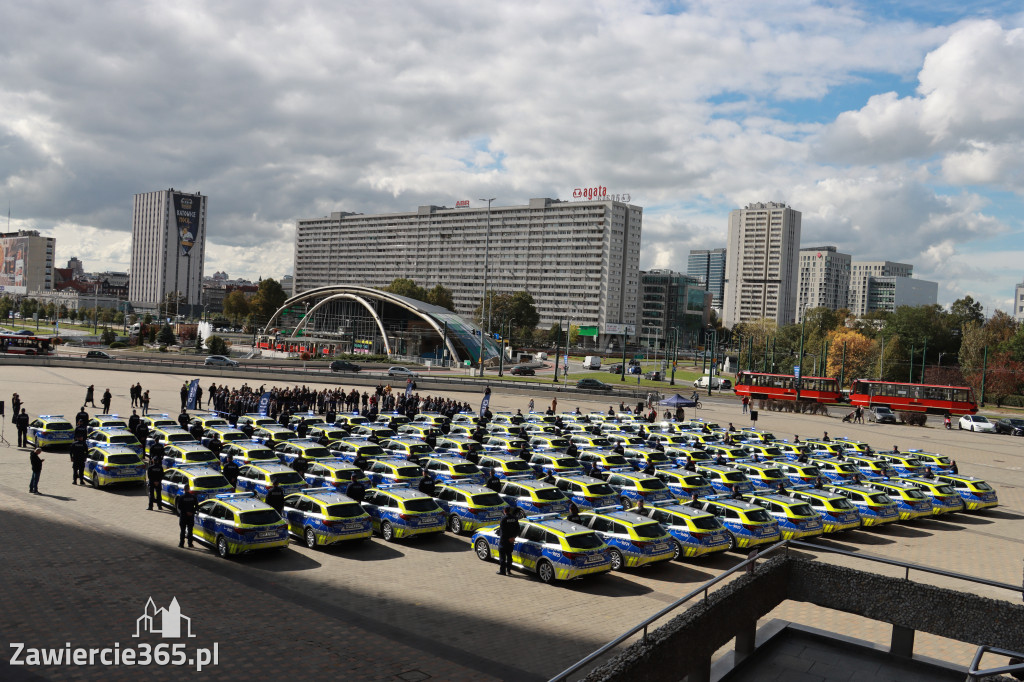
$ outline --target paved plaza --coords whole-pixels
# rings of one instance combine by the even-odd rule
[[[347,680],[543,680],[741,559],[735,553],[551,587],[521,573],[510,579],[495,575],[496,565],[481,563],[470,550],[468,538],[450,536],[388,544],[377,538],[360,546],[313,551],[294,543],[286,552],[221,560],[206,548],[177,549],[177,520],[168,512],[147,511],[144,489],[97,490],[72,484],[67,452],[47,452],[38,495],[28,494],[28,450],[0,446],[0,538],[4,558],[0,581],[0,633],[9,661],[15,641],[30,647],[138,647],[141,642],[160,643],[158,635],[133,636],[149,598],[161,609],[176,599],[196,637],[185,640],[187,649],[218,646],[218,665],[207,670],[224,677],[332,674]],[[953,456],[963,472],[983,477],[997,488],[1002,506],[989,512],[848,533],[820,544],[1020,584],[1023,549],[1024,439],[944,430],[937,421],[927,428],[844,424],[837,418],[761,412],[758,425],[786,438],[842,434],[864,440],[877,447],[922,448]],[[112,411],[129,416],[128,386],[139,380],[152,394],[151,412],[177,413],[182,376],[26,365],[0,365],[0,397],[9,407],[11,392],[19,392],[30,414],[76,413],[89,383],[114,393]],[[765,617],[803,623],[871,642],[888,643],[889,626],[789,601]],[[136,679],[143,673],[133,666],[7,666],[0,679]],[[966,666],[975,647],[918,633],[916,653]],[[707,400],[698,416],[739,425],[750,424],[736,400],[725,394]],[[545,407],[554,394],[494,390],[491,409],[525,409],[531,397]],[[917,573],[917,579],[1009,600],[1013,594]],[[558,394],[559,410],[605,410],[610,402]],[[827,560],[870,571],[902,575],[902,570],[834,556]],[[481,392],[434,391],[422,385],[419,393],[443,393],[478,406]],[[183,668],[149,666],[143,674],[153,679],[178,677]],[[16,437],[8,412],[4,435],[13,443]]]

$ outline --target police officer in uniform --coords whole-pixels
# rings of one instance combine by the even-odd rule
[[[177,499],[175,503],[175,508],[179,517],[179,527],[180,531],[179,540],[179,547],[183,547],[187,538],[189,548],[193,546],[193,531],[197,504],[198,500],[186,483],[184,491]]]
[[[158,509],[162,511],[161,486],[164,476],[164,472],[161,461],[159,459],[151,461],[147,469],[148,503],[148,510],[152,510],[155,501]]]
[[[512,565],[512,557],[515,541],[520,532],[520,525],[514,514],[514,510],[511,506],[505,508],[503,517],[499,524],[498,530],[499,540],[499,575],[511,575]]]
[[[151,461],[156,461],[161,463],[165,455],[165,450],[162,441],[156,440],[149,449],[149,457]]]
[[[275,481],[266,494],[265,501],[268,505],[275,509],[279,514],[283,514],[284,502],[284,493],[279,484]]]
[[[84,404],[76,415],[75,420],[76,425],[84,425],[88,423],[89,419],[89,414],[86,412]]]
[[[353,473],[351,477],[349,485],[346,491],[346,495],[355,501],[360,502],[363,500],[365,493],[365,488],[363,484],[359,482],[357,474]]]
[[[188,430],[189,422],[189,417],[185,408],[183,407],[177,419],[179,426],[183,429]]]
[[[15,418],[15,423],[17,430],[18,447],[28,447],[28,433],[29,417],[24,407],[22,408],[20,413]]]
[[[309,468],[309,461],[300,452],[292,464],[292,468],[301,476],[305,476]]]
[[[228,453],[227,458],[222,468],[222,472],[225,477],[234,488],[237,484],[237,480],[239,472],[239,466],[234,460],[232,453]]]
[[[77,437],[68,450],[72,464],[73,474],[73,484],[78,483],[85,485],[84,475],[84,471],[88,450],[83,437]]]
[[[419,491],[432,497],[434,496],[435,486],[435,482],[431,472],[425,468],[423,470],[422,477],[420,478],[417,486]]]
[[[128,420],[127,426],[130,431],[134,434],[136,431],[141,420],[138,415],[136,410],[133,410],[131,416]]]
[[[496,474],[496,467],[492,467],[490,470],[489,475],[485,481],[485,486],[495,491],[496,492],[500,490],[501,484],[501,479]]]
[[[368,465],[368,463],[366,459],[361,453],[357,453],[353,461],[353,465],[361,471],[365,471]]]
[[[304,419],[299,421],[296,431],[300,439],[305,439],[308,434],[308,425]]]

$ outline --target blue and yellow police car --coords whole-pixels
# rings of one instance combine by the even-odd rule
[[[278,443],[274,446],[273,450],[280,458],[283,463],[291,465],[301,454],[304,458],[310,461],[321,459],[329,459],[336,458],[327,448],[312,440],[306,439],[296,439],[296,440]]]
[[[395,430],[383,422],[373,422],[359,425],[351,428],[348,435],[349,438],[362,439],[374,443],[382,443],[397,436]]]
[[[29,423],[27,434],[30,443],[36,447],[43,448],[72,444],[74,437],[74,426],[62,415],[40,415]]]
[[[578,454],[577,459],[584,468],[585,473],[592,474],[596,469],[602,472],[615,471],[632,471],[637,470],[625,456],[611,451],[603,450],[583,450]]]
[[[753,483],[747,478],[746,474],[732,466],[707,463],[698,463],[695,468],[697,473],[699,473],[707,479],[714,489],[722,494],[730,494],[734,492],[743,493],[753,492],[755,488]]]
[[[399,539],[425,534],[442,534],[446,527],[446,515],[432,497],[406,486],[392,486],[384,485],[367,490],[361,505],[371,518],[374,531],[379,533],[384,540],[390,542]]]
[[[165,468],[170,468],[191,465],[205,465],[219,472],[221,464],[219,458],[207,448],[198,443],[179,443],[166,446],[162,463]]]
[[[635,568],[674,559],[675,551],[673,539],[659,523],[645,515],[621,510],[607,510],[605,511],[584,511],[580,515],[583,525],[593,529],[608,547],[612,570],[621,570],[625,568]]]
[[[608,547],[595,532],[584,526],[549,515],[540,515],[520,521],[520,533],[512,550],[512,563],[513,567],[536,574],[543,583],[550,584],[557,580],[568,580],[611,571],[611,562]],[[497,560],[499,543],[496,526],[490,526],[477,531],[472,538],[472,546],[477,557],[484,561]]]
[[[780,484],[790,483],[784,475],[778,465],[768,461],[753,462],[749,461],[737,461],[730,464],[737,469],[743,472],[754,486],[756,491],[777,490]]]
[[[786,494],[765,491],[744,495],[743,498],[764,508],[777,522],[783,539],[793,539],[797,540],[821,536],[825,530],[822,516],[814,510],[810,504],[805,501]]]
[[[115,484],[143,483],[146,479],[146,471],[142,459],[133,449],[123,445],[110,445],[106,446],[89,448],[83,474],[91,483],[95,487],[102,487]]]
[[[570,445],[570,440],[566,438],[547,434],[539,434],[531,436],[528,440],[528,446],[532,452],[565,453],[568,449]]]
[[[633,469],[638,470],[645,469],[649,464],[656,468],[671,468],[677,465],[677,461],[661,450],[647,446],[630,446],[623,448],[623,456],[630,464]]]
[[[433,447],[421,439],[409,437],[397,437],[388,440],[381,443],[381,446],[389,457],[399,459],[403,459],[417,464],[424,458],[434,454]]]
[[[745,500],[732,498],[721,495],[716,495],[689,502],[690,506],[710,513],[720,520],[729,533],[728,542],[728,550],[747,549],[777,542],[782,538],[778,523],[763,507]]]
[[[86,443],[88,447],[102,447],[110,445],[121,445],[129,447],[135,451],[140,457],[144,454],[142,445],[138,441],[137,437],[125,428],[115,427],[101,427],[90,431],[86,437]]]
[[[127,420],[116,414],[96,414],[86,423],[90,430],[101,428],[115,428],[128,429]]]
[[[176,500],[183,492],[187,485],[199,501],[204,500],[216,495],[234,492],[234,488],[222,474],[202,465],[194,465],[171,468],[166,470],[161,485],[160,495],[162,500],[171,506],[172,510],[177,513],[175,506]]]
[[[266,415],[262,415],[257,413],[247,413],[239,417],[235,427],[241,430],[249,436],[252,437],[254,429],[266,425],[273,425],[278,423],[274,419]]]
[[[401,459],[389,459],[372,460],[369,464],[369,468],[365,472],[370,480],[372,485],[377,486],[389,484],[402,484],[415,485],[419,479],[422,473],[420,466]]]
[[[687,505],[669,505],[661,507],[651,507],[635,512],[650,517],[662,525],[672,538],[674,559],[680,559],[684,557],[695,558],[703,555],[726,551],[730,543],[729,534],[718,518],[709,513]]]
[[[421,466],[432,474],[437,482],[450,483],[470,483],[482,485],[485,479],[485,475],[477,465],[464,458],[455,456],[430,456],[421,460]]]
[[[953,463],[950,458],[937,453],[930,452],[918,449],[908,449],[907,454],[914,457],[930,469],[936,474],[941,473],[953,473]]]
[[[477,459],[477,465],[481,470],[489,473],[493,471],[494,475],[500,479],[531,479],[535,478],[534,472],[531,466],[516,455],[500,453],[486,453]]]
[[[827,485],[822,488],[827,491],[842,495],[858,508],[861,518],[861,526],[866,527],[872,527],[897,522],[899,517],[896,505],[886,493],[861,485]]]
[[[158,427],[150,430],[146,442],[147,448],[152,447],[156,442],[160,442],[164,446],[181,443],[194,443],[198,442],[190,432],[177,426],[167,426],[163,427]]]
[[[333,457],[351,461],[360,455],[367,459],[372,459],[388,457],[383,448],[377,443],[368,440],[351,437],[344,438],[332,441],[325,446]]]
[[[569,511],[569,498],[554,485],[538,480],[507,480],[501,481],[501,486],[498,492],[507,503],[517,509],[517,515],[521,517],[532,514],[562,514]]]
[[[489,449],[496,447],[509,454],[516,455],[520,455],[528,445],[526,440],[516,436],[502,435],[490,435],[484,438],[484,443]]]
[[[142,421],[147,423],[150,429],[172,427],[179,427],[177,420],[166,413],[160,413],[156,414],[151,414],[140,417]]]
[[[847,455],[844,461],[855,466],[866,479],[893,478],[899,475],[891,466],[888,462],[872,455]]]
[[[475,458],[484,452],[484,446],[480,443],[467,436],[453,435],[447,435],[437,439],[435,446],[435,451],[439,454],[453,455],[475,461]]]
[[[289,538],[287,525],[278,512],[250,493],[220,494],[199,504],[195,518],[194,533],[195,539],[210,546],[223,558],[236,554],[268,549],[283,549],[288,546]]]
[[[657,469],[654,475],[665,483],[675,498],[689,500],[695,495],[699,497],[704,497],[715,493],[713,486],[704,476],[697,472],[679,468]]]
[[[342,542],[369,539],[372,534],[372,525],[370,517],[357,501],[335,491],[324,488],[307,488],[299,492],[285,497],[283,517],[287,524],[289,532],[295,537],[302,538],[307,548],[312,549]]]
[[[919,476],[924,474],[928,468],[925,464],[914,455],[903,453],[881,452],[877,456],[881,459],[889,463],[899,476]]]
[[[326,424],[315,424],[307,428],[307,438],[325,446],[332,442],[348,437],[348,432],[334,425]]]
[[[822,477],[833,483],[843,484],[857,482],[861,474],[860,470],[854,463],[828,458],[818,458],[814,457],[810,459],[810,464],[817,467]]]
[[[607,481],[619,497],[619,503],[627,509],[636,505],[642,499],[646,505],[652,506],[675,503],[677,501],[665,483],[654,476],[650,476],[639,472],[612,472],[607,476]]]
[[[259,443],[272,447],[281,442],[298,439],[298,435],[290,429],[275,423],[271,423],[255,427],[251,435],[251,439]]]
[[[240,441],[249,441],[250,439],[244,432],[228,425],[210,427],[203,432],[200,442],[209,449],[217,453],[228,443]]]
[[[307,486],[306,482],[299,473],[284,464],[276,463],[268,464],[251,464],[240,467],[236,487],[241,492],[251,492],[260,499],[264,499],[268,491],[275,483],[279,485],[285,495],[296,493]]]
[[[992,486],[980,478],[958,474],[943,473],[935,476],[937,481],[949,484],[964,501],[965,511],[975,511],[999,506],[996,492]]]
[[[615,490],[604,480],[584,475],[567,475],[565,476],[556,476],[555,486],[561,490],[580,509],[592,510],[607,507],[616,507],[618,503],[618,497]]]
[[[309,486],[329,488],[341,493],[346,493],[354,473],[365,489],[371,487],[372,484],[366,474],[350,462],[340,459],[328,459],[311,462],[304,478]]]
[[[857,507],[844,496],[821,489],[808,486],[793,486],[788,493],[794,498],[808,503],[822,517],[824,533],[828,534],[861,527],[861,517]]]
[[[952,486],[945,482],[939,481],[934,478],[918,477],[904,477],[893,480],[907,482],[912,484],[932,500],[932,515],[935,516],[962,511],[964,507],[964,501]]]
[[[442,483],[435,488],[434,499],[447,516],[447,527],[453,534],[460,534],[465,531],[471,532],[483,527],[498,524],[507,505],[498,493],[486,487],[470,483]]]
[[[257,464],[280,463],[280,458],[273,450],[264,445],[250,440],[244,441],[235,441],[222,448],[219,457],[222,464],[227,461],[227,455],[231,455],[236,464],[240,466],[247,464]]]
[[[533,469],[537,475],[542,476],[550,474],[555,475],[561,475],[584,474],[584,468],[582,464],[578,459],[563,454],[555,453],[552,454],[540,452],[532,455],[528,463]]]
[[[791,483],[797,485],[816,485],[821,477],[821,473],[818,467],[811,463],[793,462],[779,462],[778,467]]]
[[[864,486],[884,492],[896,503],[899,519],[904,521],[933,516],[933,500],[923,492],[913,483],[896,479],[885,481],[873,481],[865,482]]]

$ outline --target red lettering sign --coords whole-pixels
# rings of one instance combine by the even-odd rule
[[[455,207],[458,208],[467,208],[471,205],[469,200],[459,200],[458,202],[457,200]]]

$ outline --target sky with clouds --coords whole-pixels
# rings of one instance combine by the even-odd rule
[[[209,195],[207,273],[279,277],[291,271],[295,220],[339,211],[390,212],[493,195],[499,205],[524,203],[531,197],[571,198],[572,188],[600,184],[644,207],[642,266],[684,270],[689,249],[725,246],[728,211],[758,201],[784,201],[803,213],[803,245],[833,244],[858,259],[890,259],[914,264],[916,276],[940,282],[940,304],[970,293],[991,311],[1011,308],[1014,284],[1024,280],[1024,15],[1018,2],[926,0],[825,1],[703,0],[676,3],[645,0],[300,2],[41,0],[6,4],[0,12],[0,202],[10,205],[11,229],[35,229],[57,238],[57,261],[78,255],[88,270],[129,269],[132,194],[171,187]]]

